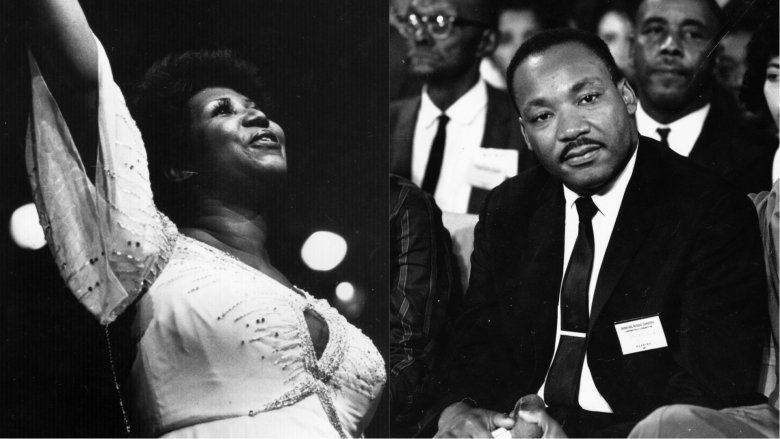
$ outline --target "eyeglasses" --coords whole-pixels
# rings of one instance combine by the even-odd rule
[[[486,23],[465,19],[458,17],[439,14],[430,16],[411,13],[407,16],[402,18],[402,31],[404,35],[411,38],[415,36],[419,30],[425,29],[427,33],[436,39],[443,39],[448,37],[451,33],[454,26],[466,26],[489,27]]]

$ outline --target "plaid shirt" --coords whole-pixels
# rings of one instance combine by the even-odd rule
[[[391,409],[395,433],[404,433],[404,428],[411,428],[428,406],[423,397],[425,383],[430,377],[436,362],[436,356],[447,321],[448,310],[462,293],[449,234],[442,224],[440,211],[432,197],[406,179],[391,175],[390,180],[391,281],[390,304],[390,365],[389,384]]]

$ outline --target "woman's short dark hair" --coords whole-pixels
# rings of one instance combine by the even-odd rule
[[[147,70],[143,79],[136,86],[128,106],[140,130],[146,146],[152,187],[157,206],[176,221],[178,207],[186,207],[187,199],[182,187],[168,180],[164,173],[172,167],[181,169],[186,158],[196,152],[187,146],[188,118],[187,103],[192,96],[205,88],[214,87],[230,88],[252,99],[265,112],[269,111],[270,101],[266,94],[256,66],[236,56],[232,51],[225,49],[206,49],[168,55],[156,62]]]
[[[759,116],[769,116],[769,111],[763,91],[766,75],[767,66],[771,58],[778,56],[778,17],[776,13],[771,15],[753,35],[747,47],[746,62],[747,66],[740,91],[740,97],[747,109]]]
[[[597,35],[579,30],[562,28],[542,32],[534,36],[521,45],[513,57],[507,69],[507,87],[514,106],[519,115],[519,109],[515,99],[514,76],[519,65],[530,56],[544,52],[554,46],[570,43],[577,43],[583,45],[602,61],[609,73],[613,82],[617,83],[623,76],[616,64],[607,46]]]

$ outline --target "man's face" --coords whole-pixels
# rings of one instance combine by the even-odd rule
[[[409,68],[413,74],[426,77],[431,80],[463,77],[470,69],[476,68],[483,57],[493,51],[494,41],[486,36],[494,31],[479,26],[454,24],[449,35],[444,38],[435,38],[424,28],[407,35]],[[447,17],[456,17],[476,22],[485,22],[486,18],[480,12],[484,9],[480,5],[480,0],[412,0],[408,12],[421,17],[426,16],[433,20],[438,14]]]
[[[634,47],[635,70],[641,98],[646,105],[659,109],[673,111],[678,110],[690,104],[696,99],[703,87],[708,85],[712,78],[712,70],[715,58],[714,48],[718,25],[717,17],[702,0],[646,0],[640,5],[636,22],[637,38]]]
[[[564,183],[567,187],[580,194],[593,194],[608,184],[621,172],[634,150],[638,137],[631,117],[636,112],[636,98],[626,79],[614,84],[605,65],[586,47],[578,43],[566,43],[549,48],[543,52],[529,57],[520,64],[514,76],[515,101],[520,109],[520,119],[526,141],[545,169]]]
[[[498,26],[499,32],[497,46],[493,55],[493,58],[500,69],[505,72],[514,54],[521,45],[527,40],[538,33],[542,31],[542,27],[533,11],[529,9],[519,10],[508,9],[502,12],[499,17]]]

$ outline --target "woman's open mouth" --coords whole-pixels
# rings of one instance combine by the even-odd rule
[[[250,142],[250,146],[262,147],[269,148],[280,148],[281,146],[279,143],[278,137],[271,131],[262,131],[252,136]]]

